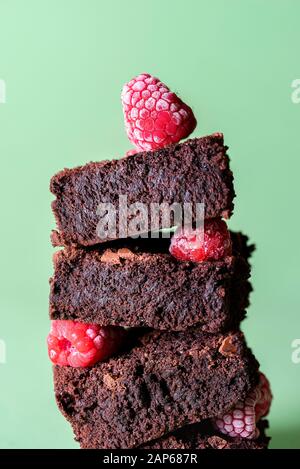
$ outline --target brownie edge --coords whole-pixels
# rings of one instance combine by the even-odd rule
[[[141,446],[142,449],[267,449],[270,439],[266,434],[265,430],[268,428],[268,421],[262,420],[257,423],[257,427],[259,431],[259,436],[255,439],[247,439],[239,437],[229,437],[231,436],[221,434],[214,429],[210,421],[206,421],[190,425],[182,428],[155,441],[147,443]]]

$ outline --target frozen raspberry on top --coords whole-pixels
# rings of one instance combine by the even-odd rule
[[[132,144],[136,147],[138,151],[151,151],[179,141],[189,136],[195,128],[197,123],[193,112],[189,106],[182,102],[182,100],[157,78],[145,73],[134,78],[128,83],[124,85],[121,96],[124,114],[125,124],[128,137]]]
[[[209,260],[218,260],[232,254],[232,246],[230,233],[225,222],[220,219],[211,219],[204,222],[204,232],[202,228],[194,229],[190,227],[177,230],[171,240],[170,253],[179,260],[198,262]]]
[[[256,439],[259,435],[259,431],[256,426],[257,421],[267,415],[271,406],[272,396],[270,385],[264,374],[260,373],[260,380],[258,386],[251,392],[250,392],[245,401],[239,401],[232,411],[214,421],[215,425],[221,433],[226,434],[232,437],[239,437],[250,439]]]
[[[53,363],[57,365],[77,367],[88,367],[94,365],[96,362],[104,360],[112,355],[119,349],[122,344],[125,332],[121,327],[103,327],[93,324],[89,324],[68,320],[53,320],[51,323],[51,329],[47,339],[49,357]]]

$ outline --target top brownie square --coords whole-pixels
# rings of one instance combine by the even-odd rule
[[[160,210],[154,224],[151,204],[158,206],[165,204],[169,207],[176,204],[183,208],[189,204],[191,208],[191,221],[196,222],[197,204],[204,204],[204,218],[224,217],[229,218],[232,212],[234,194],[232,173],[229,168],[229,161],[223,141],[223,135],[218,133],[210,136],[188,140],[184,143],[171,145],[156,151],[138,153],[116,160],[91,163],[72,169],[64,169],[52,178],[50,188],[56,199],[51,203],[57,224],[57,230],[52,233],[52,243],[57,246],[70,245],[90,246],[110,240],[135,236],[144,232],[155,231],[176,225],[175,215],[171,209],[169,216],[163,216]],[[114,222],[110,219],[115,228],[104,234],[98,226],[104,227],[107,214],[107,207],[110,207],[115,216]],[[140,209],[142,203],[144,219],[141,223],[135,220]],[[119,210],[121,200],[128,209],[126,216]],[[120,226],[126,220],[126,228]]]

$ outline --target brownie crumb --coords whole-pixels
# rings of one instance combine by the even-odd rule
[[[118,254],[118,253],[111,251],[113,250],[108,249],[106,250],[105,250],[100,259],[102,263],[113,264],[113,265],[120,264],[120,257]]]
[[[118,256],[123,259],[132,259],[136,256],[135,255],[130,249],[126,248],[119,248],[117,252]]]
[[[90,246],[121,237],[118,217],[119,201],[119,194],[126,196],[128,206],[141,201],[150,210],[150,204],[154,202],[173,204],[178,202],[182,207],[187,202],[193,205],[192,221],[196,222],[196,203],[204,203],[205,211],[205,218],[230,217],[233,210],[234,189],[232,172],[229,167],[229,159],[222,134],[215,134],[206,137],[191,139],[184,142],[168,146],[155,151],[142,152],[116,160],[89,163],[83,166],[62,171],[51,178],[50,189],[56,198],[51,204],[57,223],[57,233],[52,235],[52,242],[56,245],[72,245]],[[111,203],[116,211],[116,233],[111,234],[111,238],[99,234],[97,227],[100,220],[98,209],[100,203]],[[170,220],[160,215],[157,230],[173,227],[176,223],[172,210]],[[128,219],[127,233],[128,237],[140,234],[140,230],[132,226]],[[145,232],[151,231],[151,226],[146,223]]]
[[[229,335],[231,336],[228,336],[223,340],[221,345],[219,349],[219,352],[224,356],[234,356],[237,352],[237,348],[233,341],[233,336]]]
[[[211,436],[213,437],[209,437],[208,440],[209,445],[214,449],[222,449],[226,447],[227,445],[227,441],[220,437],[216,436]]]

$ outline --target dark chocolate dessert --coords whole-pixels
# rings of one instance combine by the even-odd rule
[[[244,316],[251,287],[248,279],[250,272],[248,260],[252,247],[247,246],[247,237],[232,233],[233,245],[233,255],[220,260],[199,263],[178,261],[167,251],[171,241],[158,239],[138,240],[121,244],[111,243],[110,248],[86,249],[70,248],[57,252],[54,257],[54,275],[50,282],[51,286],[50,301],[50,319],[68,319],[105,325],[116,325],[130,327],[149,327],[159,330],[181,330],[197,325],[210,332],[216,332],[237,327]]]
[[[246,345],[242,334],[216,335],[206,334],[196,329],[191,329],[183,332],[153,332],[142,337],[140,346],[134,347],[131,351],[89,368],[54,367],[54,375],[56,399],[61,410],[72,425],[77,439],[84,447],[95,448],[133,448],[160,437],[188,424],[225,414],[240,399],[244,399],[248,393],[258,382],[258,363]]]
[[[88,246],[109,240],[97,236],[97,227],[100,217],[98,208],[100,203],[110,203],[118,212],[120,195],[127,197],[127,204],[141,203],[150,208],[150,204],[157,203],[180,204],[193,203],[193,216],[195,220],[195,204],[204,202],[205,218],[228,217],[232,214],[234,193],[232,173],[229,168],[229,159],[226,153],[227,148],[223,143],[223,134],[214,134],[207,137],[189,140],[180,144],[176,144],[154,151],[140,153],[116,160],[88,164],[74,169],[65,169],[52,178],[50,188],[56,198],[51,205],[57,222],[58,231],[51,237],[54,245],[67,245],[72,244]],[[160,220],[158,228],[168,228],[174,225],[173,212],[171,212],[170,221]],[[135,235],[136,230],[127,226],[127,237]],[[116,235],[109,238],[112,239],[120,237],[117,230]]]
[[[58,407],[72,426],[76,440],[83,449],[126,449],[132,448],[192,450],[205,449],[266,449],[270,440],[265,433],[272,395],[269,381],[261,371],[239,328],[249,303],[250,269],[249,259],[253,249],[245,235],[230,232],[225,221],[232,215],[234,194],[233,178],[222,133],[180,142],[195,130],[196,119],[191,108],[157,78],[143,73],[125,84],[122,93],[122,103],[127,134],[134,148],[119,160],[94,162],[72,169],[64,169],[51,179],[50,189],[55,197],[52,206],[56,221],[56,229],[52,233],[52,245],[64,247],[54,254],[54,273],[50,281],[50,310],[51,328],[47,339],[49,356],[53,364],[55,393]]]

